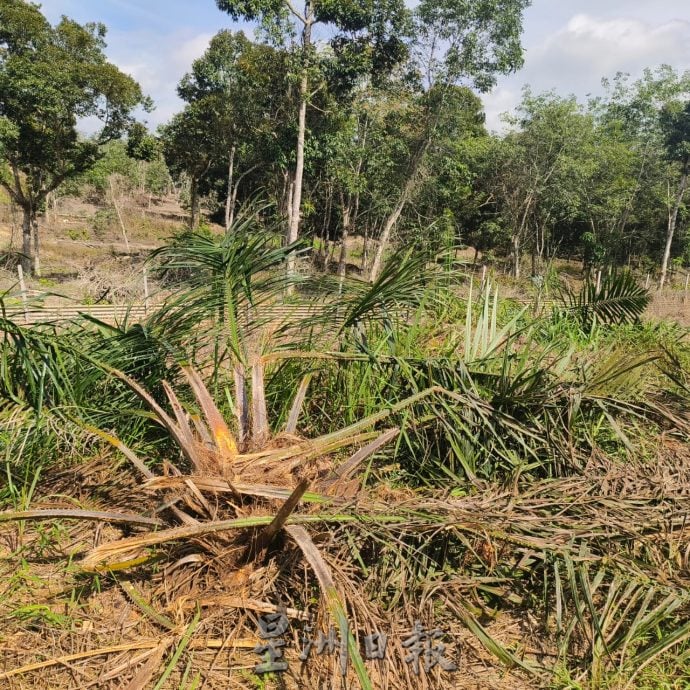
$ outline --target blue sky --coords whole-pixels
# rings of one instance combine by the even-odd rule
[[[553,88],[564,94],[574,93],[581,98],[598,91],[601,78],[622,71],[638,76],[644,67],[668,63],[679,69],[690,69],[690,1],[682,0],[534,0],[525,17],[526,64],[521,72],[501,80],[493,93],[484,98],[490,128],[500,129],[500,113],[512,109],[519,101],[523,85],[529,83],[537,92]],[[108,27],[108,54],[115,63],[139,80],[147,94],[154,98],[158,108],[148,117],[152,127],[165,121],[181,107],[175,93],[176,84],[196,58],[203,53],[212,35],[220,29],[234,26],[229,17],[216,9],[215,0],[42,0],[43,11],[54,22],[64,13],[80,22],[103,21]]]

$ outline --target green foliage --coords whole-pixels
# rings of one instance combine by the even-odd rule
[[[104,25],[80,25],[65,18],[54,29],[44,20],[35,6],[18,0],[7,0],[0,10],[0,22],[4,28],[0,40],[4,48],[0,61],[0,83],[3,94],[2,115],[6,133],[10,126],[10,135],[3,138],[5,160],[26,174],[30,183],[36,185],[25,190],[15,189],[14,194],[26,193],[33,198],[39,198],[68,178],[89,168],[98,156],[97,144],[118,136],[130,122],[130,111],[144,100],[137,84],[103,58],[105,29]],[[100,117],[105,124],[96,141],[81,141],[76,132],[76,117]]]
[[[55,28],[47,22],[36,5],[20,0],[4,0],[0,6],[0,89],[3,95],[0,110],[0,183],[23,210],[25,219],[24,244],[24,268],[31,271],[31,233],[38,231],[32,226],[49,193],[91,168],[100,156],[99,145],[118,137],[132,122],[131,112],[139,105],[149,105],[136,82],[106,60],[104,52],[106,28],[101,24],[80,25],[64,16]],[[89,117],[99,119],[104,126],[93,140],[85,140],[77,134],[78,119]]]
[[[129,129],[127,143],[127,153],[130,158],[140,161],[152,162],[160,155],[160,148],[158,140],[148,133],[147,127],[140,123],[134,123]]]
[[[283,247],[275,233],[257,228],[253,209],[246,209],[237,219],[230,232],[217,237],[209,233],[185,233],[152,254],[151,259],[155,264],[161,278],[172,292],[164,307],[151,322],[154,331],[160,329],[167,342],[176,346],[178,354],[185,352],[197,354],[208,348],[209,341],[213,343],[213,367],[217,370],[229,359],[245,362],[247,358],[247,335],[241,325],[245,312],[253,312],[274,299],[275,295],[295,280],[286,276],[283,267],[288,256],[303,251],[299,245]],[[198,323],[208,323],[208,328],[200,332]],[[259,318],[254,327],[263,323]]]
[[[252,187],[270,188],[288,156],[288,144],[292,145],[291,117],[289,112],[293,105],[288,94],[288,54],[266,45],[252,43],[240,32],[221,31],[213,37],[205,54],[194,62],[191,71],[183,77],[178,87],[179,96],[188,104],[161,132],[164,154],[174,176],[188,175],[194,193],[210,195],[221,208],[229,198],[244,203],[252,194]],[[234,174],[229,180],[229,167]]]
[[[128,155],[127,146],[123,141],[114,141],[100,147],[99,158],[89,170],[83,173],[77,182],[92,186],[100,195],[105,195],[109,189],[111,176],[117,175],[128,181],[131,185],[137,176],[137,168],[136,161]]]
[[[436,72],[433,79],[440,83],[453,84],[465,79],[469,79],[479,91],[487,91],[495,84],[497,75],[513,72],[523,65],[523,54],[521,42],[523,12],[531,4],[531,0],[481,0],[477,1],[437,0],[422,0],[416,9],[417,22],[416,29],[417,40],[429,50],[441,47],[441,57],[435,57],[433,64]]]
[[[564,301],[568,310],[577,320],[586,333],[597,325],[623,324],[638,321],[652,299],[647,289],[640,286],[634,276],[628,271],[606,274],[598,287],[595,280],[588,279],[577,294],[566,288],[564,294]]]

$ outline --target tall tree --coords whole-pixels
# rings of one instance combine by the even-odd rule
[[[531,0],[421,0],[415,12],[415,38],[412,52],[416,60],[416,69],[420,85],[428,95],[426,122],[427,133],[411,157],[408,174],[397,203],[384,224],[378,247],[370,273],[370,280],[375,281],[380,271],[384,254],[395,226],[416,185],[417,177],[427,151],[437,133],[437,126],[449,92],[448,87],[456,85],[471,85],[480,92],[486,92],[494,86],[498,75],[511,73],[523,65],[523,54],[521,42],[523,11],[531,4]]]
[[[646,69],[641,78],[631,83],[627,75],[619,74],[612,80],[603,80],[607,91],[606,97],[590,104],[608,141],[616,140],[627,146],[636,159],[634,183],[627,186],[627,197],[613,230],[612,236],[618,244],[633,245],[638,253],[665,254],[664,238],[668,239],[669,219],[674,203],[668,190],[677,187],[681,170],[680,160],[669,160],[668,129],[664,126],[662,114],[667,106],[686,101],[690,96],[690,72],[680,73],[666,64],[654,70]],[[660,210],[666,218],[660,222]]]
[[[193,63],[192,70],[184,76],[178,88],[181,98],[191,104],[200,104],[203,100],[203,107],[210,117],[207,125],[213,132],[215,165],[225,167],[224,222],[227,231],[233,224],[240,183],[257,168],[268,163],[271,154],[275,155],[275,141],[282,140],[281,131],[289,121],[287,90],[287,56],[285,52],[249,41],[242,32],[221,31],[213,37],[205,54]]]
[[[672,245],[677,224],[678,217],[688,185],[688,176],[690,172],[690,101],[683,103],[676,102],[666,105],[661,113],[661,124],[664,134],[667,155],[670,163],[678,169],[679,179],[675,195],[669,209],[666,239],[662,261],[659,289],[663,288],[666,280]]]
[[[187,105],[183,111],[175,115],[169,123],[159,129],[165,159],[171,173],[175,176],[187,175],[189,185],[189,205],[190,211],[189,226],[193,231],[199,227],[201,215],[200,185],[211,169],[217,150],[217,141],[213,127],[208,124],[213,122],[215,114],[207,101],[203,100]]]
[[[322,56],[318,55],[314,43],[315,31],[320,29],[331,38],[332,53],[338,66],[337,73],[351,77],[368,72],[379,73],[392,67],[404,57],[403,36],[407,28],[408,11],[403,0],[305,0],[300,8],[291,0],[216,0],[217,6],[234,18],[258,22],[272,40],[282,44],[297,42],[297,75],[299,83],[299,103],[294,175],[291,181],[291,199],[288,223],[287,242],[291,244],[298,239],[301,218],[307,130],[307,111],[311,99],[310,84],[316,70],[322,67]],[[293,257],[287,270],[294,270]]]
[[[139,105],[150,105],[135,81],[106,60],[104,52],[106,29],[102,24],[81,25],[65,17],[54,28],[42,15],[38,6],[23,0],[1,0],[0,5],[0,155],[0,183],[23,212],[23,246],[22,265],[25,271],[40,275],[40,256],[37,218],[49,194],[64,182],[79,175],[93,165],[100,155],[100,145],[119,136],[132,123],[131,112]],[[78,136],[77,127],[81,118],[99,119],[103,125],[96,137],[86,141]]]

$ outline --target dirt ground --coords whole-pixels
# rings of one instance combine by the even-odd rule
[[[57,207],[39,220],[41,246],[42,276],[41,280],[27,279],[27,290],[39,293],[53,292],[78,301],[93,302],[110,287],[109,301],[119,302],[143,297],[143,264],[149,253],[182,228],[185,220],[185,212],[173,197],[149,200],[132,197],[122,207],[122,217],[129,244],[128,252],[117,216],[112,208],[74,198],[59,199]],[[4,291],[17,287],[16,254],[21,248],[21,216],[6,203],[0,203],[0,290]]]

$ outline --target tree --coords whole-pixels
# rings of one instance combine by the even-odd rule
[[[187,175],[189,179],[190,195],[190,212],[189,227],[193,230],[198,228],[201,214],[200,197],[200,184],[209,172],[213,164],[217,141],[213,127],[208,126],[215,116],[207,101],[199,101],[186,106],[182,112],[175,115],[171,122],[159,129],[165,160],[172,175]]]
[[[526,88],[516,116],[507,119],[517,129],[506,136],[504,154],[497,180],[500,186],[497,196],[501,199],[504,215],[511,232],[510,242],[514,277],[520,277],[522,251],[527,247],[532,251],[532,274],[538,274],[545,253],[552,253],[564,238],[563,230],[582,215],[586,194],[593,176],[594,140],[594,127],[592,117],[579,105],[574,97],[562,98],[551,92],[535,96]]]
[[[62,184],[89,169],[99,157],[101,145],[119,136],[132,122],[131,113],[137,105],[151,106],[135,81],[106,60],[104,53],[106,28],[101,24],[81,25],[65,17],[54,27],[43,17],[38,6],[23,0],[1,0],[0,5],[0,178],[0,183],[23,212],[23,246],[22,265],[25,271],[40,275],[40,251],[37,219],[49,194]],[[79,137],[77,127],[82,118],[97,118],[103,125],[96,137],[86,140]]]
[[[682,179],[682,159],[674,158],[668,147],[668,129],[664,123],[663,113],[667,107],[686,101],[690,95],[690,72],[679,73],[666,64],[655,70],[647,69],[641,78],[631,84],[626,74],[619,74],[612,80],[603,80],[608,92],[606,98],[593,102],[591,106],[606,132],[608,140],[616,140],[628,147],[635,157],[634,181],[627,187],[627,197],[615,226],[614,242],[626,244],[649,256],[666,254],[666,244],[673,241],[673,235],[668,229],[676,224],[670,222],[675,204],[668,189],[677,188]],[[661,223],[661,208],[666,219]],[[662,264],[669,261],[662,258]]]
[[[181,98],[207,115],[207,133],[203,140],[212,148],[208,152],[212,165],[205,180],[215,182],[218,177],[216,169],[223,170],[225,193],[223,197],[225,229],[229,230],[233,223],[240,185],[245,178],[261,167],[272,167],[271,162],[280,157],[275,145],[283,142],[283,130],[289,122],[286,112],[289,108],[287,76],[287,56],[285,52],[251,42],[240,32],[221,31],[213,37],[205,54],[193,63],[192,69],[180,82],[178,92]]]
[[[477,140],[487,138],[482,102],[468,87],[450,86],[446,98],[446,103],[437,125],[437,133],[427,153],[427,158],[414,199],[412,212],[418,220],[412,225],[421,226],[420,240],[431,254],[436,254],[442,248],[447,248],[451,244],[455,246],[462,231],[461,226],[472,206],[482,202],[476,197],[472,185],[474,174],[471,165]],[[434,232],[430,238],[430,227]]]
[[[355,82],[357,76],[367,73],[381,74],[401,61],[405,55],[403,40],[407,27],[408,11],[403,0],[369,0],[365,2],[349,0],[305,0],[301,10],[290,0],[215,0],[219,9],[228,12],[233,18],[259,22],[269,36],[280,45],[292,41],[299,35],[299,44],[297,68],[299,83],[299,106],[294,175],[291,181],[291,199],[288,222],[287,243],[291,244],[298,239],[301,215],[305,160],[305,146],[307,131],[307,111],[311,98],[310,83],[315,71],[319,71],[319,57],[316,53],[313,38],[314,29],[320,25],[332,37],[330,42],[333,58],[330,67],[338,76],[341,85]],[[289,258],[288,271],[294,271],[294,258]]]
[[[667,156],[670,163],[679,169],[679,180],[673,203],[669,210],[666,241],[662,261],[659,289],[664,288],[678,216],[688,185],[688,177],[690,170],[690,100],[683,103],[676,102],[665,105],[661,113],[661,125],[664,132]]]
[[[498,75],[512,73],[524,64],[521,40],[523,12],[531,4],[531,0],[421,0],[415,12],[415,28],[412,49],[418,81],[427,94],[425,125],[427,133],[410,159],[408,175],[395,206],[384,224],[377,251],[370,273],[370,280],[375,281],[380,271],[384,254],[395,226],[416,185],[417,177],[427,151],[437,133],[437,127],[451,85],[469,85],[483,93],[494,87]]]

